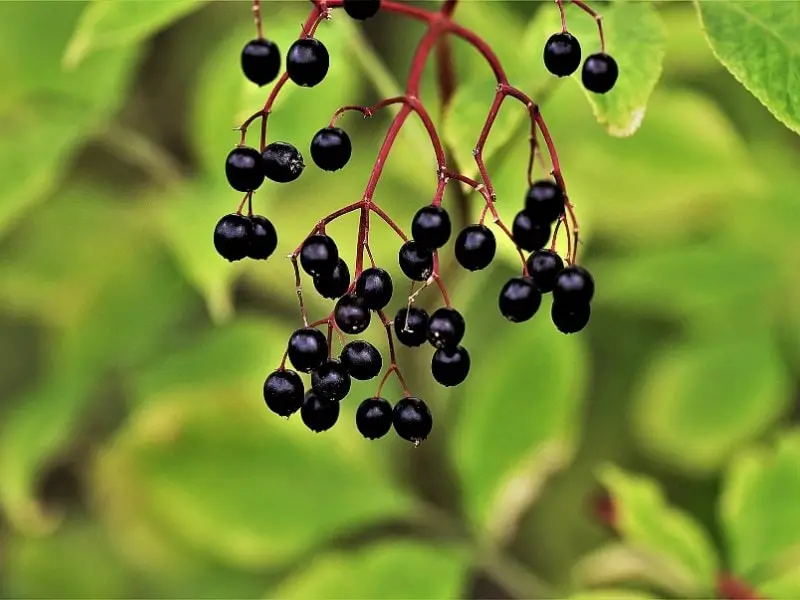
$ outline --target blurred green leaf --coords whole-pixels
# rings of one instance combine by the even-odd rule
[[[569,596],[569,600],[655,600],[656,596],[641,591],[621,588],[606,588],[602,589],[589,590],[578,592]]]
[[[777,119],[796,132],[800,133],[800,108],[795,100],[800,94],[800,76],[793,67],[800,55],[796,33],[800,23],[800,9],[795,2],[752,2],[737,0],[722,2],[700,2],[696,0],[695,5],[710,45],[716,56],[743,86],[764,104]]]
[[[705,76],[723,69],[711,50],[702,31],[698,26],[697,15],[693,6],[687,2],[673,3],[666,5],[662,4],[660,15],[664,23],[664,28],[667,33],[666,40],[666,49],[664,63],[664,76],[682,79],[690,77]]]
[[[767,598],[791,600],[800,597],[800,565],[796,565],[788,571],[780,575],[770,579],[762,583],[758,586],[758,591]]]

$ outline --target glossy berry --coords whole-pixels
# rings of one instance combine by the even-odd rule
[[[300,257],[300,263],[303,269],[309,274],[313,276],[331,275],[338,264],[339,258],[338,249],[333,239],[324,234],[315,234],[308,237],[304,242],[301,248]]]
[[[385,436],[392,427],[392,407],[390,403],[383,398],[377,397],[372,397],[366,399],[358,406],[355,419],[357,428],[363,437],[374,440]]]
[[[499,297],[499,308],[502,315],[511,322],[524,322],[533,317],[540,307],[542,298],[541,292],[537,288],[533,280],[529,277],[518,277],[508,280],[501,290]]]
[[[529,275],[533,279],[536,286],[541,293],[547,293],[552,291],[555,286],[557,276],[564,267],[563,261],[557,253],[548,249],[541,249],[530,254],[526,262]]]
[[[525,210],[533,221],[538,224],[551,224],[555,222],[565,210],[565,203],[563,193],[560,187],[554,182],[547,180],[536,181],[528,190],[525,199]]]
[[[230,186],[234,189],[241,192],[245,192],[254,190],[260,187],[264,180],[263,161],[261,154],[255,148],[243,146],[239,146],[230,151],[226,158],[225,169],[227,180]]]
[[[460,346],[449,348],[441,348],[436,351],[432,358],[431,369],[433,377],[437,382],[446,387],[457,386],[465,380],[469,372],[470,366],[470,358],[469,354],[465,348]]]
[[[558,330],[565,334],[569,334],[576,333],[584,329],[590,320],[591,312],[591,305],[588,303],[571,306],[561,304],[557,302],[553,302],[551,309],[551,317],[552,321]]]
[[[341,297],[337,302],[334,308],[334,318],[337,326],[344,334],[357,334],[362,332],[368,328],[371,318],[371,314],[361,298],[353,294],[348,294]]]
[[[429,316],[427,312],[423,309],[412,307],[410,309],[404,308],[400,309],[396,315],[393,321],[396,339],[402,344],[409,347],[416,347],[425,343],[427,339]]]
[[[345,398],[350,391],[351,383],[351,377],[343,365],[338,360],[332,359],[325,362],[311,373],[311,378],[312,388],[321,398],[335,401],[339,401]]]
[[[296,40],[290,47],[286,59],[286,70],[289,77],[295,84],[305,87],[313,87],[323,81],[329,69],[330,59],[328,51],[322,42],[314,38],[309,37]]]
[[[342,129],[335,127],[327,127],[318,131],[312,139],[310,146],[310,152],[313,162],[321,169],[332,172],[342,169],[350,160],[352,152],[352,146],[348,134]]]
[[[430,316],[427,329],[427,339],[435,348],[452,347],[457,346],[461,341],[465,333],[466,324],[462,315],[456,310],[450,307],[442,307],[433,312]]]
[[[419,209],[412,219],[411,230],[413,240],[417,242],[421,247],[432,250],[437,249],[445,245],[449,239],[452,229],[451,221],[448,213],[440,206],[428,205]]]
[[[349,268],[344,260],[340,258],[332,271],[324,272],[313,277],[314,286],[317,291],[322,297],[330,299],[336,299],[345,294],[350,284],[350,273]]]
[[[290,362],[298,371],[305,372],[309,372],[318,367],[327,359],[328,353],[327,339],[322,331],[311,328],[303,328],[295,331],[291,334],[288,344],[288,357]]]
[[[575,72],[580,65],[581,59],[581,47],[577,39],[568,32],[559,32],[550,36],[545,45],[544,50],[543,57],[545,65],[548,71],[554,75],[561,77],[568,76]]]
[[[512,225],[512,233],[514,241],[522,250],[533,251],[541,249],[548,243],[551,235],[551,226],[548,224],[540,224],[533,221],[527,211],[523,210],[516,215]]]
[[[250,221],[247,217],[239,214],[229,214],[221,218],[215,227],[213,238],[214,247],[219,255],[231,262],[241,260],[247,256],[250,250],[250,232],[251,228]]]
[[[598,53],[588,56],[583,64],[582,73],[582,82],[584,87],[589,91],[599,94],[605,94],[613,88],[618,78],[619,73],[618,66],[614,58],[605,53]]]
[[[343,7],[345,11],[352,19],[359,20],[365,20],[374,16],[379,11],[381,2],[378,0],[344,0]]]
[[[247,43],[244,47],[241,54],[241,68],[246,78],[259,86],[264,86],[277,78],[281,67],[281,55],[278,47],[274,42],[264,39],[256,39]]]
[[[409,240],[402,245],[399,252],[399,265],[404,274],[410,279],[416,281],[425,281],[430,277],[433,271],[433,255],[430,249],[425,248],[413,240]]]
[[[405,397],[398,402],[393,409],[392,420],[395,431],[402,438],[415,444],[417,444],[428,437],[433,427],[433,419],[430,410],[424,401],[415,397]]]
[[[382,366],[382,358],[380,353],[375,346],[368,342],[363,340],[356,340],[348,343],[344,346],[340,355],[340,361],[347,371],[354,379],[361,380],[368,380],[374,378],[380,373]]]
[[[355,293],[362,299],[364,304],[368,309],[375,310],[381,310],[390,302],[393,292],[393,285],[392,280],[388,272],[381,268],[373,267],[363,271],[356,282]]]
[[[276,370],[267,377],[264,384],[263,393],[267,407],[274,413],[280,416],[287,417],[294,413],[301,408],[303,401],[303,384],[301,378],[296,372],[289,370]]]
[[[473,271],[484,269],[492,262],[496,252],[496,239],[492,231],[483,224],[474,224],[466,227],[460,232],[455,241],[455,256],[460,265],[466,269]]]
[[[323,398],[313,390],[309,390],[306,394],[301,409],[301,418],[304,424],[312,431],[319,433],[330,429],[335,425],[338,420],[340,412],[340,406],[339,402]]]
[[[295,146],[286,142],[277,141],[267,145],[262,154],[264,174],[266,178],[278,183],[288,183],[294,181],[299,178],[303,171],[305,166],[302,156]]]
[[[250,218],[250,222],[251,226],[248,241],[248,252],[247,256],[252,259],[257,259],[264,260],[270,257],[274,252],[277,246],[277,233],[273,224],[266,218],[262,216],[256,215]]]
[[[592,300],[594,294],[595,286],[593,278],[587,270],[577,265],[573,265],[565,268],[558,274],[553,292],[553,300],[565,306],[575,306],[587,304]]]

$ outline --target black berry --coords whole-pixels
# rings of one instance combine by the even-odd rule
[[[526,210],[522,210],[516,215],[512,225],[512,234],[515,242],[522,250],[533,251],[541,249],[546,245],[550,238],[551,234],[551,226],[548,224],[543,224],[537,223],[532,220],[530,215]]]
[[[332,359],[325,362],[311,373],[311,378],[312,388],[321,398],[336,401],[340,401],[346,397],[350,390],[351,384],[351,378],[344,366],[337,359]]]
[[[314,38],[309,37],[296,40],[290,47],[286,59],[286,70],[289,77],[295,84],[305,87],[312,87],[322,82],[328,72],[330,60],[329,53],[323,43]]]
[[[340,411],[340,406],[339,402],[323,398],[313,390],[309,390],[306,394],[301,409],[301,417],[304,424],[311,430],[318,433],[328,430],[334,426],[338,420]]]
[[[555,286],[557,276],[564,267],[563,261],[557,253],[548,249],[541,249],[530,254],[526,262],[528,273],[541,293],[547,293],[552,291]]]
[[[549,72],[559,77],[569,76],[576,71],[580,64],[581,58],[581,48],[577,39],[568,32],[561,32],[552,35],[545,44],[543,56],[545,65]]]
[[[414,240],[409,240],[402,245],[399,252],[399,265],[404,274],[410,279],[416,281],[425,281],[431,276],[433,269],[433,254],[431,250],[422,246]]]
[[[301,378],[296,372],[289,370],[276,370],[266,378],[263,391],[266,404],[269,409],[280,416],[287,417],[299,410],[303,402],[303,384]]]
[[[343,347],[340,357],[341,364],[345,367],[347,371],[354,379],[361,380],[368,380],[374,378],[380,373],[382,366],[382,358],[379,352],[375,346],[368,342],[363,340],[356,340],[348,343]]]
[[[463,316],[456,310],[450,307],[443,307],[438,309],[431,314],[428,322],[427,335],[428,340],[435,348],[452,347],[457,346],[463,338],[466,325]]]
[[[251,227],[249,235],[248,257],[252,259],[259,259],[263,260],[269,258],[276,249],[278,240],[275,228],[271,222],[263,216],[256,215],[250,218]]]
[[[343,5],[345,12],[352,18],[356,20],[365,20],[374,16],[379,11],[381,2],[378,0],[344,0]]]
[[[587,57],[583,65],[582,72],[582,82],[584,87],[589,91],[600,94],[604,94],[610,91],[614,86],[618,78],[619,73],[618,66],[614,58],[605,53],[597,53]]]
[[[315,234],[308,237],[304,242],[301,248],[300,257],[300,262],[303,269],[309,274],[313,276],[317,276],[330,275],[338,264],[339,258],[338,249],[333,239],[324,234]]]
[[[398,402],[393,409],[392,420],[395,431],[402,438],[415,444],[417,444],[428,437],[433,427],[433,419],[430,410],[424,401],[415,397],[405,397]]]
[[[474,224],[466,227],[460,232],[455,241],[455,257],[461,266],[471,271],[485,269],[492,261],[496,252],[496,239],[492,231],[483,224]]]
[[[449,215],[441,206],[429,205],[419,209],[412,219],[411,230],[413,240],[423,247],[432,250],[437,249],[445,245],[451,234],[452,227]]]
[[[511,322],[525,322],[534,316],[541,304],[542,297],[533,280],[529,277],[518,277],[508,280],[500,292],[499,301],[499,308],[502,315]]]
[[[261,154],[254,148],[243,146],[239,146],[230,151],[226,158],[225,169],[227,179],[230,186],[234,189],[241,192],[245,192],[254,190],[260,187],[264,180],[263,161]]]
[[[313,277],[314,286],[317,291],[322,297],[330,299],[336,299],[345,294],[350,284],[350,273],[349,268],[344,260],[340,258],[332,271],[322,273]]]
[[[229,214],[221,218],[215,227],[213,238],[214,246],[219,255],[231,262],[240,260],[246,257],[250,250],[250,233],[251,229],[250,220],[245,216],[238,214]]]
[[[358,407],[356,413],[356,427],[363,437],[374,440],[385,436],[392,427],[392,406],[385,398],[376,397],[364,399]]]
[[[264,39],[256,39],[247,43],[244,47],[241,54],[241,67],[246,78],[259,86],[264,86],[277,78],[281,67],[281,57],[279,49],[274,42]]]
[[[437,382],[446,387],[457,386],[465,380],[469,372],[470,366],[470,358],[469,354],[465,348],[461,346],[457,346],[452,348],[441,348],[436,351],[432,358],[431,368],[433,377]]]
[[[371,314],[361,298],[353,294],[348,294],[341,297],[337,302],[334,308],[334,316],[337,327],[346,334],[357,334],[366,330],[369,325],[371,318]]]
[[[581,266],[573,265],[565,268],[558,274],[553,292],[553,300],[565,306],[575,306],[588,304],[592,300],[595,290],[595,286],[593,278],[589,272]]]
[[[262,155],[264,172],[265,177],[277,183],[288,183],[294,181],[299,178],[304,169],[304,164],[302,156],[295,146],[286,142],[277,141],[266,146]]]
[[[590,319],[591,313],[591,305],[588,303],[571,306],[561,304],[557,302],[553,302],[551,309],[551,318],[554,324],[559,331],[565,334],[577,333],[586,327]]]
[[[318,367],[327,359],[328,353],[328,347],[326,338],[322,331],[311,328],[303,328],[295,331],[291,334],[288,344],[288,357],[291,363],[298,371],[305,372],[309,372]]]
[[[565,203],[563,193],[560,187],[554,182],[547,180],[536,181],[528,190],[525,199],[525,210],[532,220],[536,223],[541,225],[554,223],[564,211],[565,207]]]
[[[395,335],[399,342],[404,345],[410,347],[416,347],[424,344],[427,339],[429,317],[427,311],[414,307],[408,308],[403,308],[399,310],[394,319],[394,325]]]
[[[355,293],[363,300],[364,304],[368,309],[375,310],[381,310],[388,304],[392,297],[393,291],[393,285],[392,280],[388,272],[381,268],[373,267],[363,271],[356,282]]]
[[[312,139],[310,146],[310,153],[313,161],[320,169],[333,172],[341,169],[349,162],[352,152],[351,140],[345,131],[336,127],[327,127],[318,131]]]

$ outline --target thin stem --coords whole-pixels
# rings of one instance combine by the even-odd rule
[[[378,111],[388,106],[399,103],[407,103],[407,98],[404,96],[399,96],[386,99],[372,106],[347,105],[340,108],[335,112],[330,122],[330,126],[333,127],[338,120],[346,112],[355,111],[363,114],[365,118],[371,118]]]
[[[261,14],[260,0],[253,0],[252,10],[255,24],[257,32],[257,39],[261,40],[264,39],[263,32],[263,28]]]
[[[402,230],[387,213],[384,212],[378,205],[373,202],[369,206],[370,210],[376,213],[385,223],[391,227],[404,242],[408,241],[406,234]]]
[[[302,318],[305,327],[308,327],[308,320],[307,313],[303,298],[301,276],[298,264],[298,259],[296,254],[292,254],[289,258],[291,259],[295,277],[295,289],[298,300]]]
[[[597,25],[599,38],[600,40],[601,52],[605,52],[606,48],[605,37],[602,22],[603,18],[602,15],[595,11],[584,2],[581,0],[570,0],[573,4],[594,18]]]
[[[380,397],[383,388],[390,375],[393,373],[396,375],[401,386],[404,394],[407,397],[411,395],[410,391],[397,363],[396,355],[392,331],[392,321],[389,320],[383,311],[378,311],[378,315],[386,331],[390,356],[390,365],[381,380],[377,389],[376,396]]]

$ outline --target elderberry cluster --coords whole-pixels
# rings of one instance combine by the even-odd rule
[[[580,44],[577,38],[566,30],[553,34],[546,42],[543,53],[545,65],[549,72],[559,77],[565,77],[573,74],[581,64],[582,52]],[[589,55],[585,60],[581,72],[581,80],[583,85],[588,91],[599,94],[604,94],[608,92],[614,87],[619,75],[618,65],[613,57],[604,51]]]

